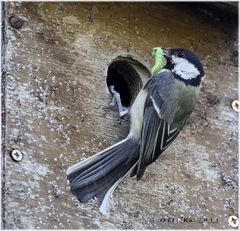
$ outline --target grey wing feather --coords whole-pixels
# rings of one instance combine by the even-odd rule
[[[158,78],[155,77],[148,82],[145,86],[148,90],[148,95],[146,99],[145,106],[143,127],[142,132],[140,152],[139,159],[139,163],[136,170],[137,179],[140,179],[143,175],[146,167],[157,159],[162,152],[166,149],[177,136],[179,134],[180,130],[171,126],[165,119],[161,117],[161,110],[163,103],[164,105],[164,100],[161,96],[161,92],[158,90],[162,87],[158,86],[166,79],[163,79],[160,84],[159,78],[163,78],[167,77],[169,80],[169,76],[162,76]],[[166,88],[168,86],[168,80],[164,83]]]
[[[150,106],[145,106],[144,119],[142,134],[141,141],[140,153],[139,158],[139,162],[137,170],[137,176],[138,180],[143,174],[146,166],[150,164],[151,163],[153,158],[153,154],[155,151],[156,144],[161,122],[159,118],[158,114],[152,105],[148,105]],[[150,100],[148,99],[147,98],[146,102]]]

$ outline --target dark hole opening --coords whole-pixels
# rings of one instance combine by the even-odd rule
[[[132,97],[130,89],[128,83],[125,79],[123,75],[120,74],[117,70],[113,68],[109,68],[108,70],[107,85],[109,86],[113,85],[115,90],[119,93],[121,97],[121,101],[123,106],[128,107],[130,104]]]
[[[128,107],[131,105],[142,86],[142,82],[141,78],[138,73],[130,62],[124,60],[120,60],[113,62],[109,67],[107,73],[107,85],[109,88],[112,84],[114,87],[115,91],[117,91],[120,95],[122,103],[123,106]]]

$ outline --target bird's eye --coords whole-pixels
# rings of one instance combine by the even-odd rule
[[[185,53],[183,52],[179,52],[178,55],[178,57],[183,58],[185,58]]]

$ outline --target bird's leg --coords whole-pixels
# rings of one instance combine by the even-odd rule
[[[112,102],[111,105],[114,106],[117,104],[117,105],[119,112],[119,116],[122,117],[127,114],[128,114],[128,110],[124,107],[123,106],[121,102],[121,98],[119,93],[118,92],[114,90],[114,86],[112,86],[114,85],[110,86],[110,91],[112,92],[113,96]]]
[[[116,97],[114,93],[113,95],[112,102],[110,104],[111,106],[115,106],[117,102],[116,101]],[[112,93],[112,90],[111,91]]]

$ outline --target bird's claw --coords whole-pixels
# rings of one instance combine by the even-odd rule
[[[123,106],[121,102],[121,98],[120,94],[116,91],[115,92],[114,87],[113,85],[109,87],[112,94],[113,94],[113,98],[111,104],[109,105],[113,106],[117,105],[119,112],[119,116],[122,117],[126,115],[127,113],[128,115],[128,109],[124,107]]]

